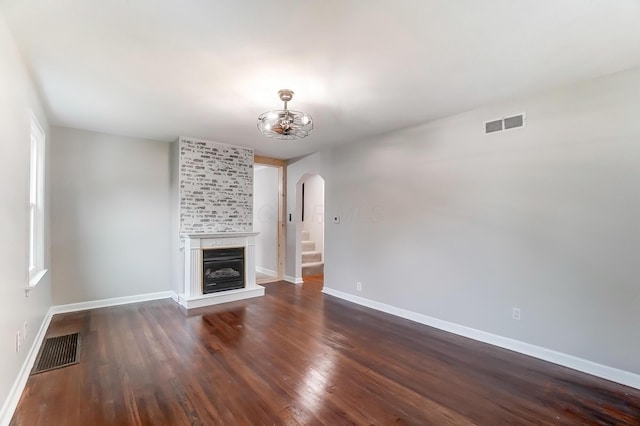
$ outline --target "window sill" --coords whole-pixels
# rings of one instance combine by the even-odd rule
[[[35,271],[30,277],[28,286],[24,288],[27,293],[38,285],[38,284],[46,274],[48,271],[48,269],[43,269],[41,270]]]

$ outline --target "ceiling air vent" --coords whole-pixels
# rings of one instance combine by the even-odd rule
[[[504,120],[501,119],[492,121],[485,123],[485,133],[490,133],[500,131],[504,130],[503,129],[503,121]]]
[[[524,114],[519,114],[521,115],[517,115],[509,117],[505,117],[504,120],[504,126],[505,130],[514,128],[521,127],[524,125]]]
[[[490,121],[484,122],[484,130],[485,134],[493,133],[516,128],[524,127],[525,123],[525,113],[514,115]]]

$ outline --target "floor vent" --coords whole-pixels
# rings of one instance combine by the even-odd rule
[[[45,340],[37,359],[31,375],[79,363],[79,357],[80,341],[78,332],[67,335],[48,338]]]

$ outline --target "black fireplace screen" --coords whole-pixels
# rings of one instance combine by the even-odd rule
[[[245,286],[244,248],[228,248],[226,249],[213,249],[203,250],[203,294],[212,293],[227,290],[242,288]]]

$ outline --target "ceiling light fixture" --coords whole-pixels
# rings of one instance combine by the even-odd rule
[[[284,109],[271,111],[260,114],[258,118],[257,127],[265,137],[286,140],[300,139],[306,137],[310,133],[313,128],[313,120],[309,115],[302,112],[290,110],[287,109],[287,104],[292,99],[294,92],[287,89],[278,90],[279,99],[284,102]]]

